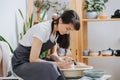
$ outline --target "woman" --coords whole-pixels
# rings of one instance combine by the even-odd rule
[[[56,44],[57,42],[59,46],[66,49],[69,47],[70,39],[69,37],[70,31],[75,30],[79,30],[80,27],[79,18],[76,12],[72,10],[66,10],[61,16],[55,20],[51,20],[47,21],[37,24],[28,30],[27,32],[21,40],[19,44],[19,45],[14,52],[14,57],[13,55],[12,62],[13,70],[17,75],[25,80],[65,80],[64,76],[63,75],[59,69],[60,68],[69,68],[75,63],[69,60],[72,60],[68,57],[64,57],[62,58],[57,55],[56,50]],[[51,49],[50,59],[46,58],[41,59],[39,56],[43,52],[49,49],[50,49]]]

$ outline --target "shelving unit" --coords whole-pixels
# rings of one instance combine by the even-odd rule
[[[72,4],[70,5],[75,5],[74,10],[77,10],[75,11],[79,14],[80,18],[81,27],[80,30],[77,35],[78,35],[78,41],[77,40],[74,40],[78,42],[76,42],[78,44],[78,48],[76,48],[77,50],[77,56],[76,54],[77,58],[76,56],[77,60],[77,61],[86,63],[87,65],[88,63],[88,59],[91,58],[120,58],[120,57],[112,56],[83,56],[83,50],[87,50],[88,48],[88,22],[98,22],[103,21],[101,22],[106,21],[104,22],[109,21],[120,21],[120,19],[116,18],[112,19],[86,19],[85,13],[86,13],[84,9],[83,11],[84,7],[83,9],[84,1],[86,0],[71,0]]]
[[[84,40],[83,45],[84,45],[86,46],[82,49],[85,50],[83,49],[88,49],[88,38],[87,40],[88,34],[88,22],[99,22],[97,21],[101,22],[99,21],[103,22],[106,21],[104,22],[109,21],[120,21],[120,19],[116,19],[118,18],[114,19],[116,18],[112,19],[82,19],[83,26],[82,24],[82,26],[86,28],[83,28],[83,38]],[[120,57],[112,56],[83,56],[82,58],[84,63],[88,64],[88,59],[91,58],[120,58]]]
[[[120,58],[120,57],[112,56],[83,56],[83,58]]]
[[[116,19],[118,18],[114,19],[116,18],[112,19],[82,19],[82,21],[88,21],[86,22],[91,21],[120,21],[120,19]]]

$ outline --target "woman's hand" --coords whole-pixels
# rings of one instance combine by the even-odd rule
[[[60,56],[60,61],[58,63],[58,67],[62,69],[70,68],[74,68],[74,61],[71,57],[65,56],[61,57]]]
[[[63,69],[70,68],[74,68],[74,62],[72,61],[63,61],[59,62],[56,62],[59,68]]]
[[[61,57],[61,60],[66,61],[70,62],[68,61],[74,61],[71,57],[65,56]]]

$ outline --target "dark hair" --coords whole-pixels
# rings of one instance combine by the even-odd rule
[[[69,49],[70,41],[70,34],[65,34],[63,35],[59,35],[58,39],[57,40],[58,45],[59,43],[59,47],[67,49],[68,47]]]
[[[57,19],[53,21],[55,22],[53,23],[58,24],[59,20],[59,18],[61,18],[63,23],[66,24],[73,23],[74,27],[75,30],[79,30],[80,28],[80,22],[79,17],[75,11],[73,10],[67,10],[63,12],[63,14]]]
[[[55,23],[53,24],[58,24],[59,22],[60,17],[61,18],[63,23],[66,24],[72,23],[74,25],[74,29],[77,30],[81,29],[80,28],[80,24],[79,17],[75,11],[71,10],[67,10],[65,11],[64,11],[62,15],[57,19],[53,21]],[[68,34],[60,35],[60,34],[58,31],[57,34],[59,34],[59,36],[57,40],[57,43],[59,43],[59,46],[66,49],[69,47],[70,43],[70,34]]]

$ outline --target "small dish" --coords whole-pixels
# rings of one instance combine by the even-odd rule
[[[99,15],[98,18],[101,19],[107,19],[108,18],[107,15]]]
[[[99,70],[86,70],[82,72],[85,74],[83,75],[93,78],[98,78],[102,77],[105,73],[105,71]]]

